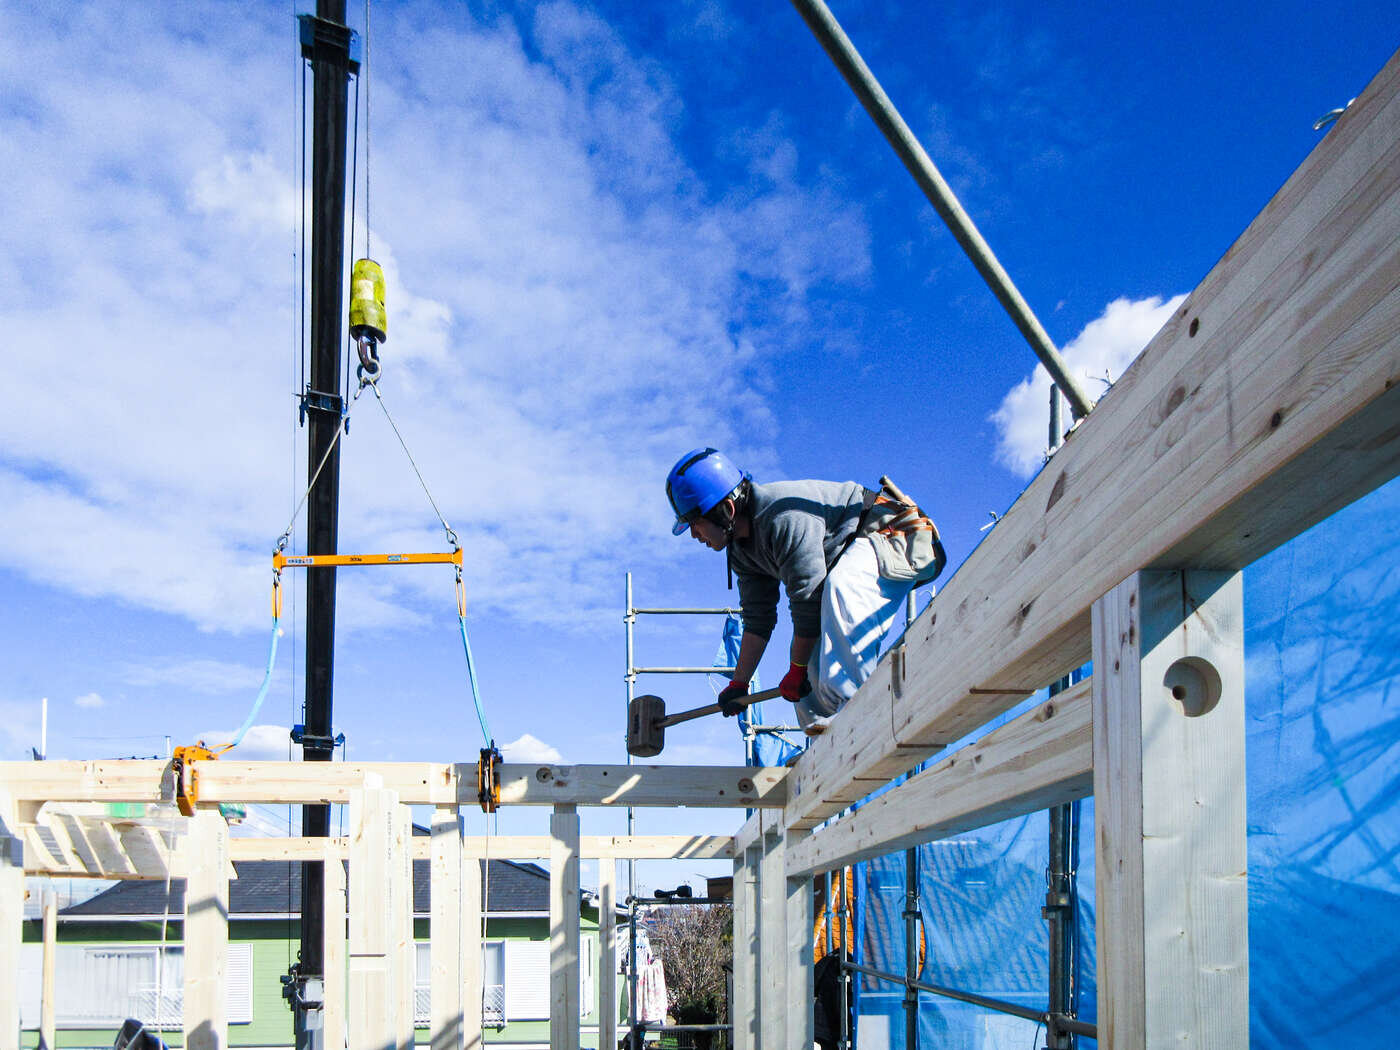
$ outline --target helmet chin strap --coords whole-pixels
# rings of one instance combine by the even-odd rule
[[[725,549],[726,555],[727,585],[727,590],[733,590],[732,551],[734,527],[732,516],[730,522],[725,531],[726,539]]]

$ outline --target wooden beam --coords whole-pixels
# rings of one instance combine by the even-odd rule
[[[617,1023],[618,994],[616,982],[617,957],[616,914],[616,859],[605,857],[598,860],[599,953],[600,957],[598,988],[598,1047],[613,1048],[617,1046]]]
[[[169,762],[125,759],[96,761],[52,760],[41,762],[0,762],[0,783],[17,802],[30,800],[64,802],[109,801],[147,802],[174,801],[170,788],[170,777],[161,775],[168,773]]]
[[[399,1050],[415,1050],[415,1019],[416,951],[414,933],[414,914],[411,843],[413,839],[411,810],[406,805],[393,806],[391,829],[393,839],[390,853],[391,873],[391,907],[396,926],[390,953],[391,983],[397,999],[397,1035]]]
[[[727,859],[733,856],[732,836],[655,835],[651,836],[580,836],[581,858],[642,859]],[[314,861],[329,857],[345,859],[350,855],[347,838],[251,837],[230,839],[230,856],[233,861],[265,860]],[[491,858],[510,860],[549,859],[552,840],[547,836],[465,836],[462,845],[465,856],[477,859]],[[431,860],[431,838],[415,837],[410,848],[414,860]]]
[[[483,1042],[482,1024],[483,1004],[483,936],[482,863],[467,852],[464,838],[462,842],[462,858],[460,862],[462,873],[462,899],[459,911],[462,967],[463,1041],[465,1050],[482,1050]]]
[[[550,805],[683,806],[737,808],[782,807],[786,801],[786,768],[637,765],[587,765],[571,766],[504,763],[501,767],[501,805]],[[474,784],[469,791],[464,781],[464,805],[476,800]]]
[[[650,836],[581,836],[579,854],[585,859],[726,859],[733,856],[733,836],[654,835]],[[523,860],[528,859],[547,859],[550,855],[551,841],[548,836],[473,836],[468,839],[465,847],[470,855],[479,858]]]
[[[440,806],[435,811],[431,827],[430,942],[431,985],[430,996],[431,1015],[430,1044],[433,1050],[461,1050],[463,1043],[463,1027],[461,914],[463,870],[462,828],[457,806]]]
[[[56,893],[51,883],[44,886],[42,902],[42,922],[43,930],[41,976],[41,1009],[39,1043],[40,1050],[56,1050],[56,998],[57,904]]]
[[[787,856],[809,836],[810,832],[798,830],[779,833],[785,835],[784,857],[787,874],[785,898],[786,952],[781,971],[785,981],[786,1023],[786,1046],[811,1047],[815,1046],[814,1027],[814,898],[812,877],[802,874],[794,878],[786,863]]]
[[[349,1016],[348,1033],[350,1050],[384,1050],[397,1045],[397,995],[390,979],[390,956],[397,929],[392,886],[393,809],[397,808],[396,792],[372,784],[350,796],[349,816],[351,856],[349,890]]]
[[[401,805],[457,804],[458,767],[451,764],[416,762],[347,763],[241,762],[220,759],[191,764],[200,799],[212,801],[287,804],[348,803],[351,792],[367,784],[367,777],[377,777],[385,789],[394,791]],[[473,778],[475,767],[466,767]]]
[[[339,1049],[346,1046],[347,1012],[347,882],[345,866],[340,858],[327,856],[324,860],[323,893],[323,911],[324,917],[322,950],[323,970],[322,1047]]]
[[[0,782],[0,1050],[18,1050],[20,1029],[19,996],[19,982],[11,976],[19,974],[25,893],[24,874],[24,844],[17,823],[17,805]]]
[[[189,1050],[226,1050],[228,1044],[225,975],[228,938],[228,824],[215,805],[200,805],[189,822],[189,830],[183,844],[186,855],[183,1021],[184,1045]]]
[[[785,837],[780,818],[764,813],[758,870],[758,904],[757,925],[759,938],[757,983],[758,987],[758,1049],[763,1050],[800,1045],[787,1039],[788,1003],[786,971],[788,960],[786,867],[785,862]]]
[[[789,826],[810,827],[1090,658],[1089,608],[1096,599],[1140,567],[1242,567],[1400,473],[1400,154],[1400,59],[1398,52],[971,555],[846,708],[798,762],[790,785]]]
[[[171,863],[171,852],[163,830],[140,824],[118,825],[115,829],[120,838],[123,851],[129,860],[135,872],[146,878],[165,879],[170,871]]]
[[[86,870],[98,876],[104,876],[104,870],[95,850],[89,840],[85,829],[76,816],[70,813],[61,812],[54,815],[53,826],[62,828],[74,853],[79,859]]]
[[[1093,784],[1093,758],[1090,683],[1087,679],[1052,698],[821,829],[791,849],[787,862],[789,875],[814,874],[984,826],[1089,795]]]
[[[733,808],[780,807],[785,803],[787,770],[740,767],[549,765],[504,763],[501,767],[502,805],[558,805],[687,806]],[[282,804],[342,804],[372,776],[397,793],[402,805],[475,805],[475,768],[474,764],[243,762],[220,759],[189,763],[186,778],[201,801]],[[0,781],[17,801],[159,802],[170,793],[169,764],[151,760],[96,761],[0,762]]]
[[[562,803],[555,806],[550,823],[551,836],[554,844],[550,859],[550,1050],[580,1050],[579,956],[580,948],[579,818],[574,804]]]
[[[1100,1041],[1119,1050],[1180,1046],[1232,1049],[1249,1043],[1247,852],[1242,584],[1239,573],[1156,571],[1132,575],[1094,606],[1094,763],[1097,860],[1097,924]]]
[[[137,869],[125,852],[121,840],[110,823],[102,818],[80,817],[79,821],[83,827],[89,842],[97,856],[104,878],[128,878],[137,874]]]
[[[736,855],[734,871],[733,904],[733,957],[731,1015],[735,1050],[756,1050],[758,1035],[758,976],[759,970],[757,924],[758,907],[757,880],[759,854],[756,834],[749,846]]]

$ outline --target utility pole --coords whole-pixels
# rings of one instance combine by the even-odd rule
[[[316,478],[307,502],[307,554],[337,554],[339,447],[335,441],[343,420],[340,363],[343,345],[344,219],[346,178],[348,79],[358,69],[349,52],[353,34],[345,24],[345,0],[317,0],[316,14],[299,16],[301,55],[311,62],[314,83],[311,266],[311,365],[308,389],[302,395],[308,423],[308,479]],[[334,566],[308,570],[303,761],[329,762],[334,751],[332,714],[336,573]],[[300,962],[292,982],[297,1050],[322,1050],[324,871],[320,862],[303,862],[301,884]],[[301,833],[307,837],[328,837],[330,812],[327,805],[304,805]]]

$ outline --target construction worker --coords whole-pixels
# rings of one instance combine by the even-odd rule
[[[809,480],[757,484],[714,448],[701,448],[684,455],[667,478],[667,494],[676,517],[673,534],[686,533],[713,550],[725,552],[732,580],[737,577],[744,629],[733,678],[717,698],[725,716],[736,715],[776,624],[780,583],[787,594],[793,630],[788,670],[779,684],[782,696],[795,704],[797,717],[807,735],[818,735],[874,668],[882,641],[914,582],[881,578],[872,541],[856,531],[875,494],[858,483]]]

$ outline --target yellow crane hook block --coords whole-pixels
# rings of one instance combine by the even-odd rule
[[[411,564],[452,564],[460,568],[462,564],[462,552],[459,548],[449,553],[428,553],[325,555],[287,555],[280,551],[275,552],[273,556],[274,571],[279,572],[286,567],[303,567],[307,568]]]
[[[358,339],[368,337],[379,343],[387,342],[387,314],[385,306],[385,281],[381,267],[374,260],[363,258],[353,263],[351,283],[349,315],[351,337]]]

